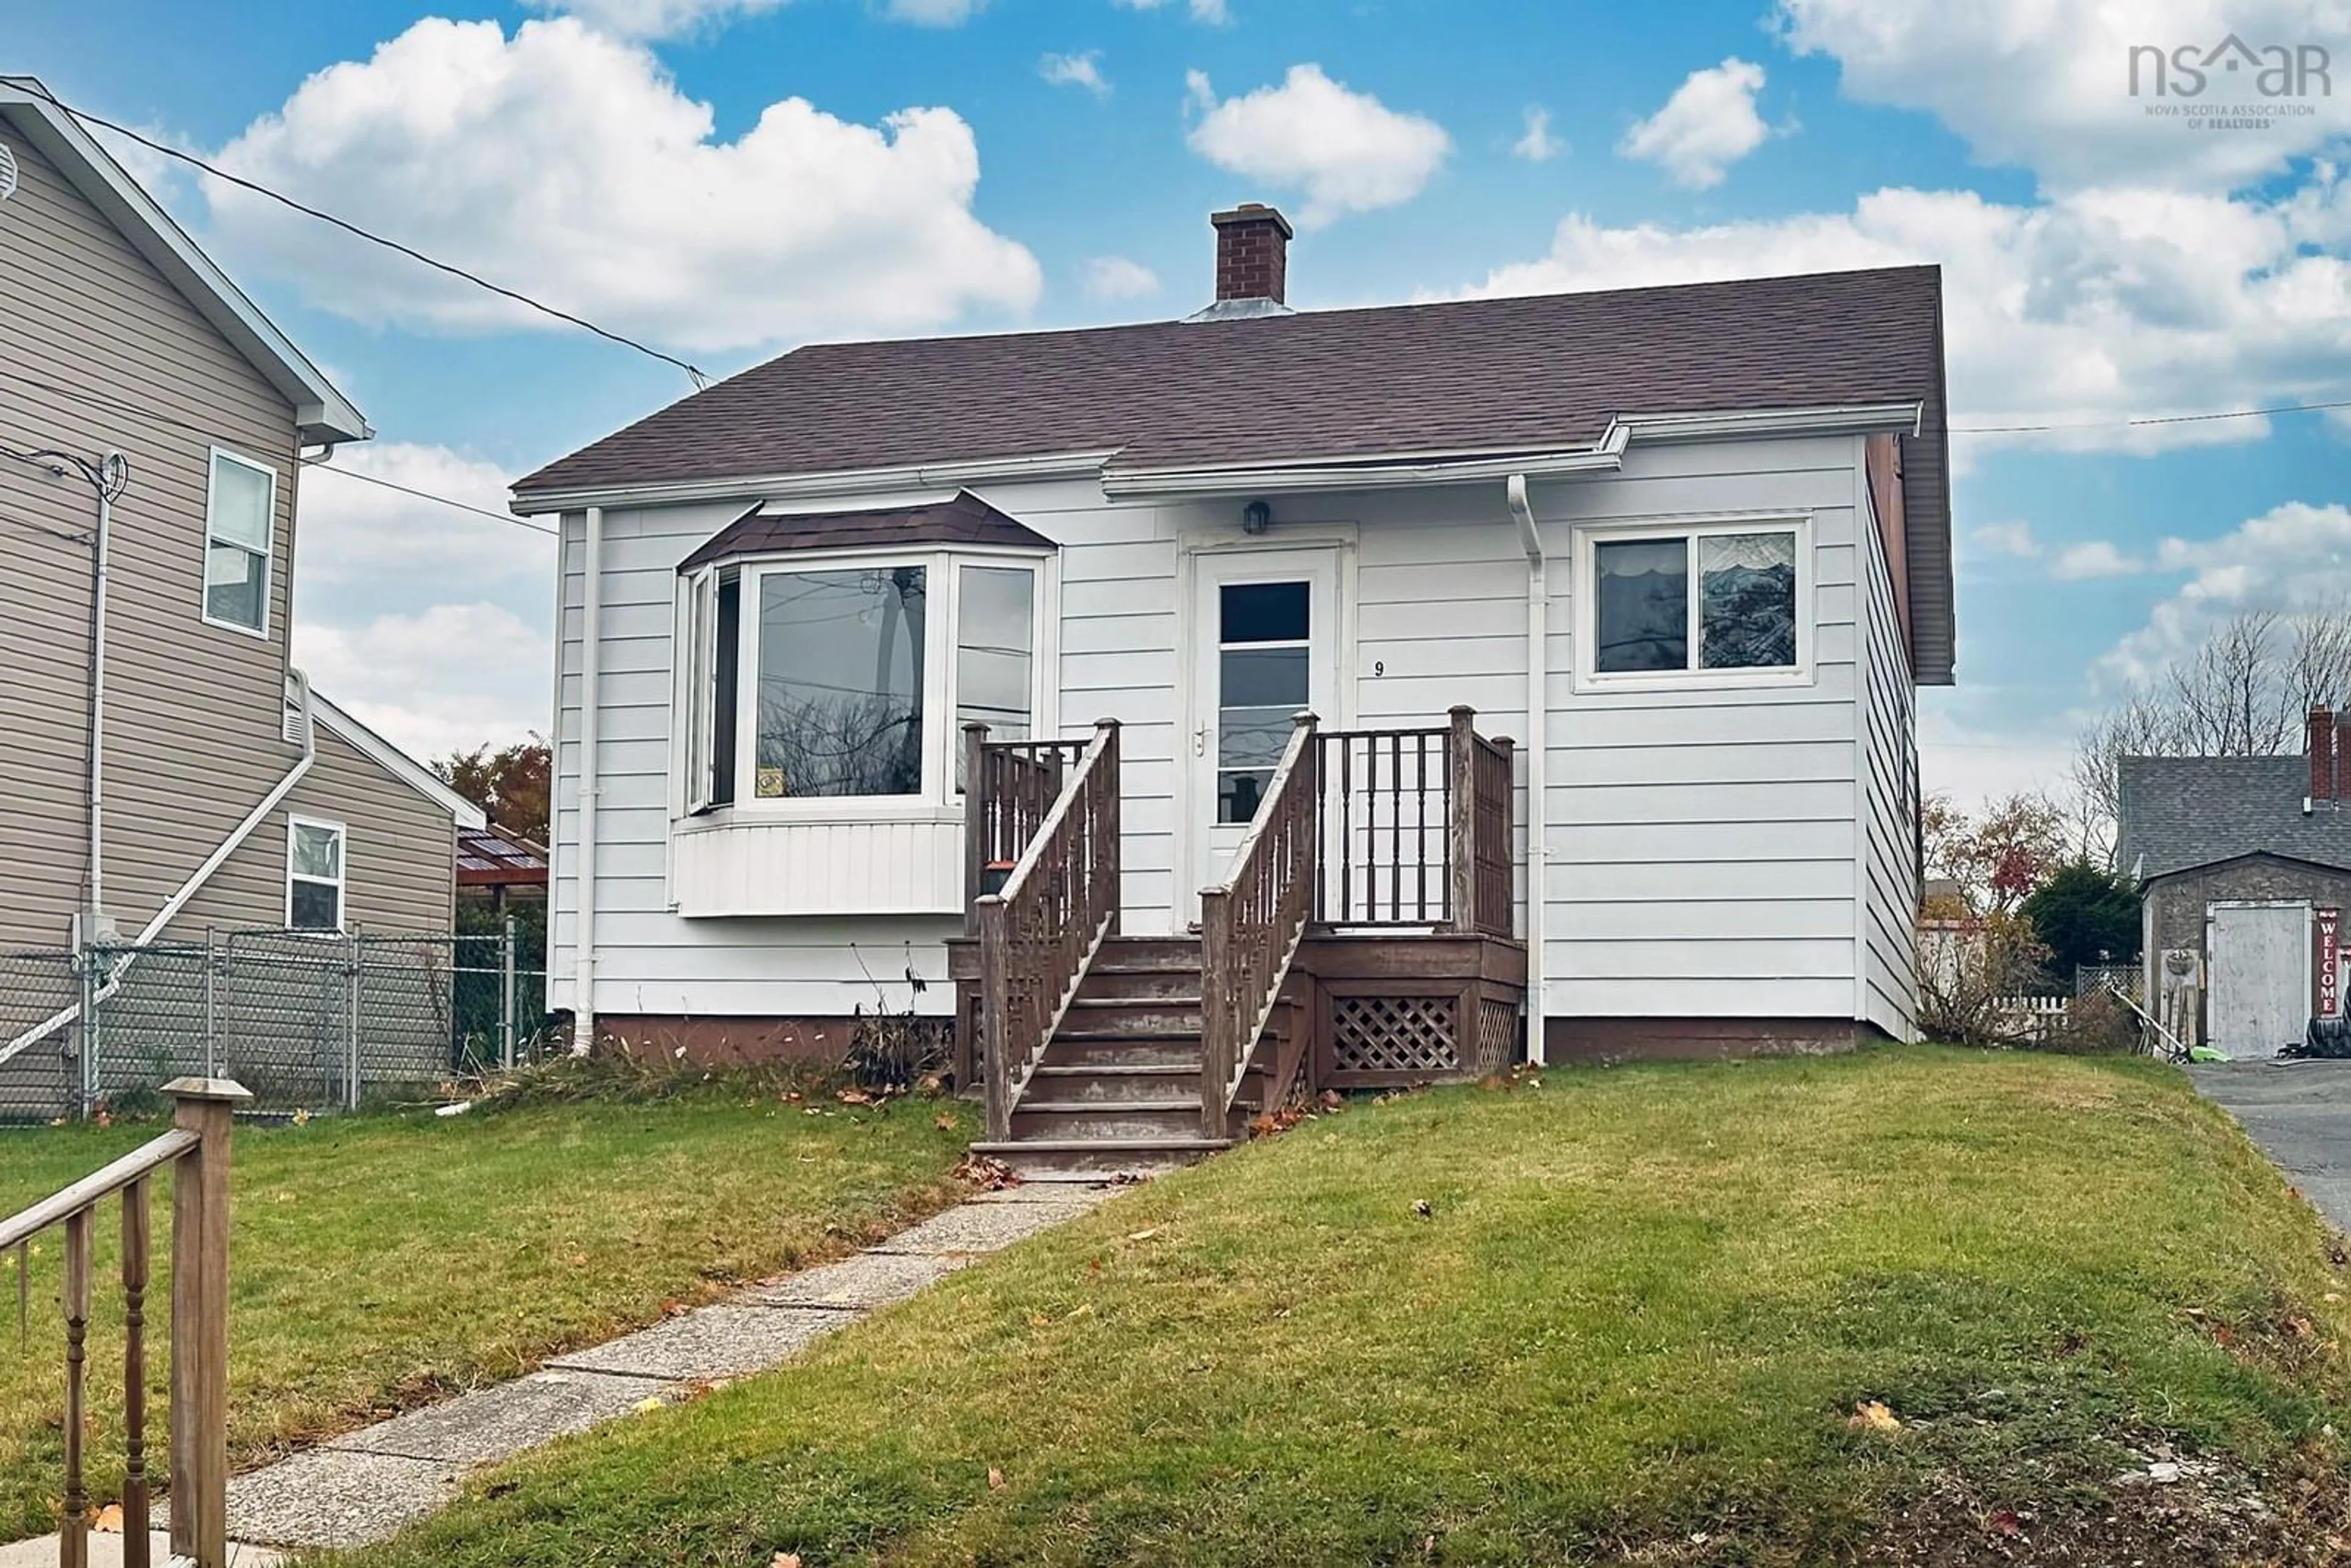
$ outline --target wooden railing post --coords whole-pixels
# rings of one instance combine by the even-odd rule
[[[1476,813],[1477,810],[1475,711],[1468,706],[1455,706],[1449,709],[1449,726],[1446,742],[1447,929],[1458,934],[1473,933],[1478,927]]]
[[[149,1181],[143,1176],[123,1190],[121,1274],[125,1299],[125,1382],[124,1385],[125,1475],[121,1500],[125,1568],[150,1568],[150,1492],[146,1457],[146,1409],[145,1297],[149,1281],[151,1249],[151,1210]]]
[[[1227,1135],[1228,1105],[1223,1092],[1234,1075],[1236,1010],[1240,999],[1235,993],[1239,981],[1230,958],[1231,918],[1228,907],[1232,895],[1228,887],[1205,888],[1199,896],[1204,993],[1202,1040],[1203,1056],[1201,1106],[1203,1137],[1219,1139]]]
[[[65,1468],[62,1526],[59,1554],[60,1568],[88,1568],[90,1520],[85,1477],[84,1441],[89,1424],[86,1410],[86,1335],[91,1308],[92,1279],[91,1211],[85,1207],[65,1220],[62,1301],[67,1333],[65,1390],[62,1431]]]
[[[963,726],[965,799],[965,907],[966,936],[976,936],[978,933],[977,902],[982,893],[985,868],[988,855],[990,797],[986,768],[986,738],[989,728],[985,723],[974,722]]]
[[[1500,758],[1500,787],[1503,797],[1499,813],[1502,839],[1498,858],[1505,869],[1504,883],[1498,902],[1499,923],[1494,936],[1510,936],[1514,929],[1517,869],[1521,862],[1513,844],[1513,798],[1515,790],[1515,740],[1508,736],[1496,737],[1492,742]],[[1541,819],[1536,814],[1537,808],[1531,802],[1529,818],[1531,836]]]
[[[177,1160],[173,1184],[170,1419],[171,1544],[174,1553],[191,1559],[197,1568],[227,1568],[225,1514],[230,1151],[233,1111],[253,1097],[241,1086],[224,1079],[183,1078],[166,1084],[162,1092],[175,1102],[175,1125],[196,1134],[200,1142]]]
[[[1010,1004],[1010,956],[1006,908],[1000,896],[990,894],[974,903],[980,946],[982,978],[979,1025],[986,1117],[989,1139],[998,1142],[1010,1137],[1010,1090],[1008,1040]]]

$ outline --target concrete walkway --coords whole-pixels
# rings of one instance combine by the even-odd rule
[[[2199,1090],[2232,1114],[2253,1140],[2335,1227],[2351,1233],[2351,1061],[2210,1062],[2189,1069]]]
[[[437,1510],[454,1496],[466,1472],[596,1425],[689,1397],[698,1385],[768,1371],[821,1338],[878,1309],[907,1298],[977,1258],[1083,1214],[1118,1190],[1112,1186],[1040,1182],[980,1195],[851,1258],[778,1279],[601,1345],[557,1357],[537,1373],[366,1427],[230,1481],[227,1514],[238,1568],[270,1568],[278,1558],[262,1548],[347,1548],[374,1542]],[[0,1568],[56,1563],[56,1537],[0,1549]],[[120,1542],[93,1537],[94,1546],[110,1546],[119,1563]]]

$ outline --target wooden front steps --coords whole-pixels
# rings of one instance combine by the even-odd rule
[[[1012,1113],[1011,1138],[975,1145],[976,1151],[1004,1161],[1026,1177],[1098,1176],[1123,1172],[1147,1174],[1186,1164],[1229,1145],[1231,1138],[1205,1136],[1202,1126],[1200,953],[1197,939],[1112,937],[1105,940]]]

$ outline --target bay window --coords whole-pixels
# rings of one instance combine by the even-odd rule
[[[1045,662],[1039,648],[1047,561],[1036,556],[940,550],[850,555],[805,554],[709,565],[688,573],[682,591],[681,751],[688,813],[730,807],[748,816],[855,818],[863,804],[915,810],[953,808],[961,723],[986,722],[994,739],[1025,738],[1040,727]]]
[[[1658,528],[1593,529],[1583,534],[1580,562],[1584,610],[1581,618],[1579,674],[1598,687],[1665,684],[1698,678],[1702,683],[1802,678],[1809,655],[1808,528],[1800,521],[1741,521]]]

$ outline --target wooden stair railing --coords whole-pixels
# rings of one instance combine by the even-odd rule
[[[0,1257],[15,1249],[22,1288],[29,1239],[55,1227],[64,1231],[62,1301],[66,1326],[66,1384],[62,1436],[65,1469],[59,1558],[61,1568],[88,1568],[93,1516],[85,1475],[87,1337],[93,1286],[93,1228],[99,1205],[119,1192],[122,1200],[122,1282],[126,1311],[122,1561],[127,1568],[150,1568],[150,1485],[147,1464],[145,1295],[150,1275],[150,1180],[167,1166],[172,1176],[169,1474],[172,1552],[198,1568],[226,1568],[226,1411],[230,1139],[233,1107],[252,1098],[240,1085],[224,1080],[181,1079],[163,1087],[176,1103],[174,1128],[49,1197],[0,1222]]]
[[[1102,944],[1116,928],[1120,901],[1119,722],[1102,719],[998,892],[980,894],[973,902],[981,957],[980,1032],[983,1045],[987,1122],[991,1141],[1010,1137],[1012,1113]]]
[[[1301,712],[1224,883],[1202,891],[1201,903],[1203,1044],[1201,1102],[1203,1136],[1225,1137],[1235,1101],[1257,1041],[1275,1006],[1314,908],[1317,890],[1320,790],[1315,715]]]
[[[1320,732],[1319,738],[1321,836],[1313,917],[1318,924],[1345,929],[1393,927],[1509,938],[1514,930],[1513,743],[1476,734],[1474,709],[1456,706],[1444,727]]]

